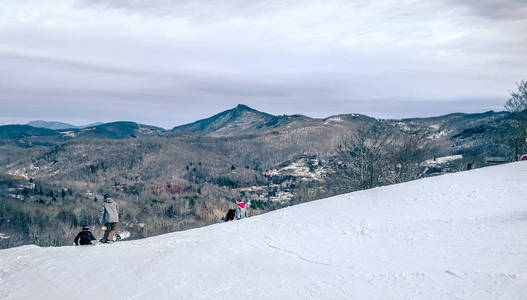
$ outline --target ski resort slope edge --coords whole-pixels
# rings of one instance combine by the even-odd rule
[[[436,177],[337,196],[287,208],[247,219],[144,239],[99,246],[42,248],[35,246],[26,246],[0,251],[0,299],[295,299],[527,299],[527,163],[519,162]]]

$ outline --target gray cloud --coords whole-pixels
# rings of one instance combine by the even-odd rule
[[[148,77],[177,77],[173,74],[156,72],[151,72],[131,69],[101,65],[85,62],[56,58],[22,54],[16,53],[4,53],[0,52],[0,59],[7,60],[35,63],[35,64],[46,65],[51,69],[56,68],[66,68],[75,71],[85,72],[102,73],[117,75]]]
[[[474,14],[482,17],[495,19],[516,20],[527,20],[527,2],[523,0],[456,0],[445,0],[449,5],[466,7]]]
[[[16,118],[56,119],[78,124],[95,121],[131,120],[169,127],[198,119],[242,103],[276,114],[297,113],[320,117],[341,113],[364,113],[383,118],[439,114],[457,111],[482,111],[501,107],[514,83],[527,75],[527,34],[524,30],[527,20],[494,10],[496,1],[454,3],[449,0],[418,2],[402,5],[397,1],[288,0],[278,1],[205,0],[187,1],[154,0],[150,1],[68,0],[52,2],[8,0],[0,11],[0,103],[0,120],[12,120]],[[519,1],[507,0],[502,5],[520,12],[523,8]]]
[[[270,11],[294,9],[313,1],[285,0],[254,0],[250,1],[236,0],[153,0],[149,1],[135,0],[78,0],[77,7],[82,8],[102,7],[123,10],[133,13],[146,14],[162,16],[176,16],[190,18],[199,17],[197,18],[207,17],[207,19],[199,19],[200,23],[236,16],[260,16]],[[502,19],[527,19],[527,2],[523,0],[441,0],[451,7],[459,6],[469,8],[474,14],[489,18]],[[429,5],[417,2],[409,4],[396,3],[392,8],[392,17],[404,17],[414,13],[423,13]],[[364,6],[368,5],[368,1],[358,0],[339,0],[327,2],[338,3],[341,7],[359,9]],[[411,9],[404,9],[408,5]]]
[[[88,8],[99,7],[123,10],[132,13],[160,16],[178,16],[201,22],[207,22],[221,20],[227,17],[238,16],[259,16],[268,12],[287,8],[296,5],[301,5],[304,1],[294,0],[253,0],[249,1],[237,0],[224,0],[220,1],[214,0],[154,0],[150,1],[134,0],[78,0],[77,7],[82,8]]]

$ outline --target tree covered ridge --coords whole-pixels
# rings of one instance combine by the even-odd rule
[[[379,120],[362,116],[344,115],[318,120],[295,117],[287,118],[283,117],[265,130],[230,136],[212,136],[196,133],[165,135],[128,135],[125,128],[139,128],[132,124],[120,124],[116,130],[107,124],[104,132],[118,132],[117,138],[88,137],[67,139],[55,143],[41,145],[38,136],[21,137],[31,139],[32,145],[7,143],[0,147],[0,165],[5,169],[0,186],[0,232],[9,235],[10,239],[0,239],[1,247],[9,247],[29,243],[44,245],[70,245],[79,225],[85,224],[94,225],[96,212],[104,193],[110,192],[122,207],[122,228],[131,231],[134,239],[216,223],[239,198],[250,203],[250,213],[254,215],[285,206],[361,189],[401,182],[432,175],[486,165],[485,156],[499,156],[514,160],[515,114],[487,112],[480,114],[455,114],[432,118],[397,120]],[[462,159],[432,166],[424,161],[450,155],[462,155]]]

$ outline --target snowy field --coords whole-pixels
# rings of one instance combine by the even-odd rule
[[[125,241],[110,245],[46,248],[27,246],[0,251],[0,299],[290,299],[527,299],[527,161],[441,176],[338,196],[288,208],[240,221],[221,224],[139,240]]]

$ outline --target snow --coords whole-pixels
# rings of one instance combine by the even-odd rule
[[[318,159],[308,158],[303,158],[296,161],[291,162],[288,164],[277,169],[273,169],[265,171],[263,175],[270,176],[290,176],[299,177],[304,180],[316,180],[320,181],[327,174],[327,170],[319,166],[320,161]]]
[[[8,169],[7,174],[14,176],[19,176],[25,178],[23,179],[28,179],[33,175],[34,175],[39,171],[39,167],[35,166],[31,163],[28,167],[25,167],[21,169],[9,170]],[[13,167],[13,165],[7,165],[6,168],[9,169]]]
[[[74,137],[76,136],[74,131],[63,131],[61,132],[60,132],[63,136],[68,137]]]
[[[289,201],[293,198],[294,195],[290,192],[280,191],[278,191],[274,197],[270,197],[269,200],[274,202],[285,203]]]
[[[439,139],[439,138],[448,136],[451,132],[450,130],[441,130],[437,132],[432,134],[427,137],[429,139]]]
[[[519,162],[424,179],[412,182],[356,192],[290,207],[247,219],[144,239],[119,242],[109,245],[45,248],[26,246],[0,251],[0,299],[293,299],[527,299],[527,184],[527,163]]]
[[[17,170],[11,171],[7,171],[8,174],[12,176],[21,177],[25,179],[29,179],[29,177],[27,173],[23,170],[15,169]]]
[[[342,123],[343,121],[341,117],[337,116],[333,117],[331,117],[325,120],[324,124],[328,124],[333,122],[334,123]],[[352,116],[356,116],[354,115],[352,114]]]
[[[463,156],[461,155],[452,155],[450,156],[438,157],[434,159],[426,160],[423,164],[423,165],[428,166],[434,166],[451,162],[463,159]]]

